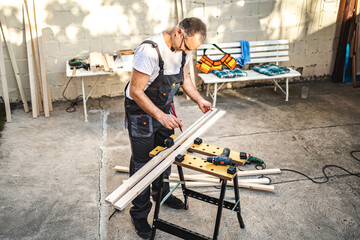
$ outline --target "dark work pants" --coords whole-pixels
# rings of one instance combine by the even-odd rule
[[[140,116],[128,116],[128,128],[132,154],[130,161],[130,176],[131,176],[148,162],[152,159],[148,155],[156,146],[164,146],[164,140],[174,133],[174,130],[170,130],[161,125],[158,121],[146,115],[141,115],[141,121],[137,120]],[[133,219],[147,218],[152,206],[150,199],[150,185],[139,195],[132,201],[133,205],[130,210],[130,214]],[[152,193],[156,199],[158,194],[160,178],[157,178],[152,184]],[[169,182],[163,183],[163,197],[169,192]],[[171,170],[171,166],[164,172],[165,178],[169,177]]]

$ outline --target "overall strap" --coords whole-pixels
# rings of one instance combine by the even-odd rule
[[[142,44],[146,43],[147,44],[151,44],[153,48],[155,48],[157,52],[159,58],[159,62],[160,72],[163,72],[164,61],[162,59],[158,46],[158,44],[150,40],[146,40],[141,43]]]
[[[186,60],[186,55],[188,55],[184,52],[182,52],[182,56],[181,69],[185,66]]]

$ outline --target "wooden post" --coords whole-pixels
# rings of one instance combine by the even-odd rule
[[[4,104],[5,104],[6,116],[7,122],[11,122],[11,111],[9,99],[7,82],[6,75],[4,60],[4,55],[3,53],[2,40],[0,35],[0,68],[2,85]]]
[[[25,112],[29,112],[28,104],[23,90],[22,83],[20,77],[20,75],[16,61],[16,60],[13,48],[12,49],[12,45],[9,40],[9,37],[9,36],[5,19],[4,15],[2,10],[0,8],[0,20],[2,28],[4,40],[6,42],[13,68],[18,87],[20,94],[21,99],[23,103],[24,110]]]
[[[24,14],[25,28],[25,39],[27,51],[28,63],[29,76],[30,88],[31,97],[32,113],[33,118],[37,118],[38,116],[38,107],[37,102],[36,89],[34,71],[32,49],[31,43],[31,39],[29,25],[29,20],[28,15]],[[23,9],[24,13],[25,13],[25,6],[23,6]]]

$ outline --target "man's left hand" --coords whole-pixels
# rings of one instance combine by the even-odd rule
[[[213,109],[212,108],[212,107],[210,102],[204,99],[202,99],[197,103],[202,112],[205,113]]]

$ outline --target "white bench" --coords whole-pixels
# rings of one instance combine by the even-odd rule
[[[253,70],[244,70],[248,73],[246,77],[228,78],[221,79],[211,72],[207,74],[203,73],[199,73],[198,75],[207,85],[206,97],[210,95],[213,99],[213,107],[216,107],[217,92],[225,83],[242,81],[263,80],[273,80],[275,85],[274,91],[276,91],[277,86],[286,96],[284,101],[288,101],[289,94],[288,79],[294,77],[301,77],[300,73],[292,69],[291,68],[289,73],[272,76],[261,74]],[[271,40],[267,41],[257,41],[249,42],[251,62],[246,64],[250,64],[259,63],[259,64],[274,63],[278,65],[281,62],[289,61],[289,44],[288,40]],[[213,60],[220,60],[224,54],[211,44],[203,44],[198,48],[196,53],[198,62],[201,57],[206,48],[206,55]],[[241,55],[241,48],[239,42],[233,42],[231,43],[222,43],[216,44],[227,53],[231,54],[235,59]],[[284,91],[277,80],[286,78],[286,87]],[[210,84],[214,84],[214,89],[212,93],[210,91]],[[221,84],[219,88],[217,84]]]

